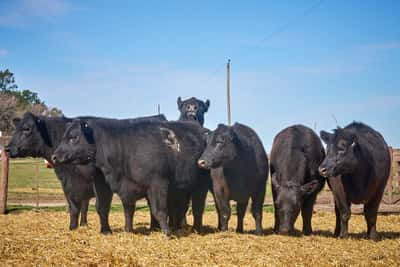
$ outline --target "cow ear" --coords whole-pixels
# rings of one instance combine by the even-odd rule
[[[320,131],[320,136],[321,138],[326,144],[331,143],[332,138],[333,136],[334,135],[325,131]]]
[[[211,131],[208,129],[204,128],[202,133],[203,137],[207,144],[208,144],[211,136],[212,131]]]
[[[210,104],[210,100],[207,99],[205,102],[205,112],[207,112],[209,108]]]
[[[14,126],[17,127],[19,126],[21,122],[21,118],[14,118],[13,121]]]
[[[352,135],[351,139],[352,141],[351,146],[353,149],[357,148],[358,144],[358,139],[356,135]]]
[[[181,99],[181,97],[178,97],[177,101],[178,109],[180,110],[182,107],[183,103]]]
[[[238,139],[236,134],[230,126],[229,131],[229,137],[232,142],[236,144],[238,141]]]
[[[315,192],[319,186],[319,184],[318,180],[314,179],[314,180],[303,185],[302,185],[300,189],[303,195],[306,196],[311,194]]]

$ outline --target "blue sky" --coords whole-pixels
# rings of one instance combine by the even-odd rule
[[[232,120],[249,125],[258,132],[267,150],[271,148],[273,138],[282,128],[298,123],[320,130],[329,130],[336,127],[335,116],[340,126],[344,126],[354,120],[365,122],[380,131],[390,145],[400,148],[400,1],[341,1],[316,0],[302,1],[85,1],[51,0],[1,0],[0,5],[0,69],[8,68],[15,73],[17,83],[21,89],[30,89],[38,92],[40,97],[49,105],[61,108],[67,116],[92,115],[123,118],[155,114],[158,102],[169,119],[178,119],[176,99],[179,95],[184,99],[193,96],[202,99],[210,99],[211,105],[206,117],[206,126],[213,130],[219,122],[226,123],[225,66],[227,59],[231,57]]]

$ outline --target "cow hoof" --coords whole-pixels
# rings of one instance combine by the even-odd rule
[[[81,226],[85,227],[89,225],[88,224],[87,222],[81,222],[80,225]]]
[[[345,234],[340,234],[339,238],[344,239],[348,239],[348,237],[349,237],[347,233]]]
[[[172,233],[170,229],[164,229],[163,232],[165,235],[165,236],[170,237],[171,237]]]
[[[263,234],[263,231],[261,229],[257,229],[255,232],[255,235],[260,236],[264,235]]]
[[[312,234],[312,231],[310,230],[306,230],[308,231],[303,231],[303,235],[308,236]]]
[[[113,233],[112,232],[111,229],[102,229],[101,232],[101,234],[105,235],[109,235]]]
[[[376,233],[378,232],[371,232],[368,237],[370,240],[375,241],[379,241],[380,238],[378,234]]]
[[[76,225],[70,225],[69,230],[74,230],[78,228],[78,226]]]

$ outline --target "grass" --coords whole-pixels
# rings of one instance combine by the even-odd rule
[[[14,159],[10,160],[9,174],[8,197],[10,203],[30,203],[35,202],[37,197],[36,184],[36,168],[38,168],[39,186],[39,202],[44,203],[57,203],[64,204],[64,195],[59,181],[55,174],[53,169],[46,168],[43,159],[29,158],[24,159]],[[270,179],[268,179],[266,194],[267,198],[272,196],[270,183]],[[209,196],[210,200],[212,198],[210,194]]]
[[[37,210],[35,206],[27,205],[8,205],[7,207],[7,211],[8,213],[12,213],[26,211],[30,211]],[[39,210],[42,211],[46,211],[57,212],[64,211],[66,210],[64,206],[48,206],[46,207],[40,207]],[[123,208],[122,204],[112,204],[111,208],[111,212],[123,212]],[[149,211],[149,207],[146,205],[142,205],[140,206],[136,206],[136,211]],[[207,205],[205,208],[205,212],[216,211],[215,205]],[[273,206],[271,205],[264,205],[263,209],[265,213],[266,212],[273,212]],[[93,211],[92,212],[96,211],[96,209],[94,205],[89,205],[89,211]],[[235,215],[236,213],[236,206],[232,204],[232,214]],[[188,213],[191,214],[191,208]]]

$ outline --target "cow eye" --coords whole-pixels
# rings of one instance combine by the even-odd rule
[[[24,134],[26,134],[30,133],[30,128],[28,127],[24,127],[22,130]]]
[[[224,139],[223,138],[220,138],[216,139],[216,144],[220,144],[220,145],[224,144]]]
[[[69,138],[69,143],[72,144],[76,143],[77,142],[79,137],[78,136],[74,136]]]

